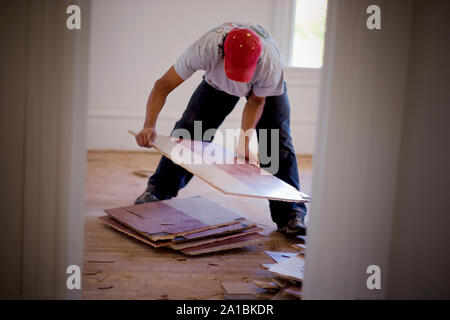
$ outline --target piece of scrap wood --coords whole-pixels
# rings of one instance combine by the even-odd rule
[[[89,263],[113,263],[116,261],[110,260],[88,260]]]
[[[280,288],[280,286],[279,285],[272,281],[260,281],[254,280],[253,283],[257,286],[262,289],[269,290],[279,290]]]
[[[286,260],[280,262],[269,266],[268,271],[282,278],[289,279],[296,281],[302,281],[304,277],[304,270],[305,262],[304,257],[299,255],[290,258]]]
[[[291,286],[286,288],[285,288],[282,294],[287,295],[292,295],[296,297],[301,298],[301,287],[299,286]]]
[[[270,257],[270,258],[276,262],[280,262],[284,260],[288,259],[294,256],[298,255],[298,252],[280,252],[268,251],[264,251],[264,253]]]
[[[310,197],[299,191],[282,180],[272,175],[260,168],[256,165],[247,163],[239,163],[238,159],[234,154],[218,144],[193,140],[173,138],[166,136],[162,136],[158,135],[153,144],[154,148],[172,161],[198,177],[216,189],[226,194],[244,197],[262,198],[273,200],[295,202],[308,202]],[[203,159],[203,152],[207,147],[209,151],[208,155],[214,154],[221,155],[220,159],[213,158],[207,160]],[[177,148],[178,152],[172,152],[173,148]],[[183,158],[178,157],[179,154],[183,154]],[[189,157],[190,161],[183,161]]]
[[[102,272],[102,270],[98,270],[94,271],[87,271],[83,272],[83,275],[97,275],[97,274]]]
[[[305,255],[306,251],[307,250],[296,245],[292,245],[290,246],[298,250],[297,253],[298,254]]]
[[[270,269],[268,268],[273,264],[261,264],[261,267],[266,270]]]
[[[284,290],[286,289],[282,289],[276,293],[271,299],[272,300],[295,300],[298,298],[291,296],[293,295],[288,295],[284,294]]]
[[[292,285],[292,283],[288,280],[276,278],[274,278],[272,279],[274,283],[276,283],[279,287],[283,289],[288,287]]]
[[[265,291],[257,295],[257,298],[260,299],[269,300],[278,292],[275,290],[263,290]]]
[[[258,287],[253,283],[251,282],[222,282],[222,285],[227,294],[240,295],[245,295],[247,294],[256,296],[261,293],[265,291]]]
[[[136,170],[132,172],[133,174],[137,176],[146,178],[150,176],[150,174],[154,173],[154,171],[146,170]]]
[[[108,285],[106,286],[100,286],[97,288],[102,290],[105,289],[111,289],[115,287],[112,285]]]

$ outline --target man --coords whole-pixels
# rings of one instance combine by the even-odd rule
[[[296,158],[290,134],[290,107],[283,75],[283,63],[277,46],[268,32],[258,25],[238,23],[225,23],[208,32],[190,46],[186,50],[172,67],[155,83],[148,100],[144,127],[136,136],[137,145],[150,148],[156,137],[156,121],[169,93],[198,70],[205,70],[204,79],[194,92],[182,116],[173,129],[187,129],[193,137],[194,121],[202,121],[202,130],[217,129],[226,117],[233,109],[240,97],[246,97],[247,101],[242,115],[241,128],[244,132],[255,129],[279,129],[279,171],[274,175],[298,189],[300,188]],[[156,171],[149,179],[147,188],[143,194],[136,199],[135,204],[168,199],[177,195],[178,191],[190,181],[193,175],[163,156]],[[269,201],[272,219],[277,225],[279,231],[286,235],[305,234],[306,229],[304,221],[307,212],[305,204],[277,201]],[[245,141],[245,156],[249,157],[248,140]]]

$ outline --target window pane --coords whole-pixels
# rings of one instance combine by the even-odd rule
[[[328,0],[297,0],[296,2],[295,25],[292,60],[292,65],[296,67],[313,68],[321,68],[322,66],[325,26],[327,1]]]

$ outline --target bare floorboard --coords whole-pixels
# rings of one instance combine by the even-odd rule
[[[257,223],[264,228],[263,234],[268,235],[260,244],[236,250],[193,257],[164,248],[153,248],[118,232],[100,222],[97,217],[104,215],[103,209],[129,205],[145,188],[147,179],[132,174],[136,170],[155,170],[160,158],[159,154],[146,152],[88,152],[87,159],[85,232],[85,252],[83,272],[88,273],[102,270],[98,274],[83,274],[83,299],[206,299],[223,294],[222,282],[251,282],[256,279],[262,281],[271,279],[271,273],[261,268],[261,263],[274,263],[269,257],[264,254],[264,250],[293,252],[291,245],[297,241],[287,240],[275,231],[276,227],[271,220],[267,200],[249,199],[224,195],[199,179],[194,177],[188,186],[179,193],[178,197],[189,197],[199,195],[228,208]],[[303,191],[310,194],[311,176],[311,156],[299,157],[300,179]],[[92,260],[110,262],[114,263],[93,263]],[[110,289],[98,289],[110,286]]]

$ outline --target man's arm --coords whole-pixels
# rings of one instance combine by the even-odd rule
[[[261,117],[264,108],[265,102],[265,97],[257,97],[252,92],[248,99],[244,108],[242,116],[241,129],[242,129],[241,136],[239,140],[238,150],[238,154],[245,157],[247,160],[251,160],[255,161],[258,159],[251,159],[252,155],[250,154],[249,145],[250,140],[251,136],[250,133],[252,133]]]
[[[149,96],[146,109],[146,115],[143,128],[136,136],[136,141],[139,146],[144,147],[151,147],[157,135],[155,128],[158,116],[164,105],[167,97],[171,91],[172,91],[181,84],[184,80],[178,76],[173,65],[163,76],[154,83],[154,86]]]

